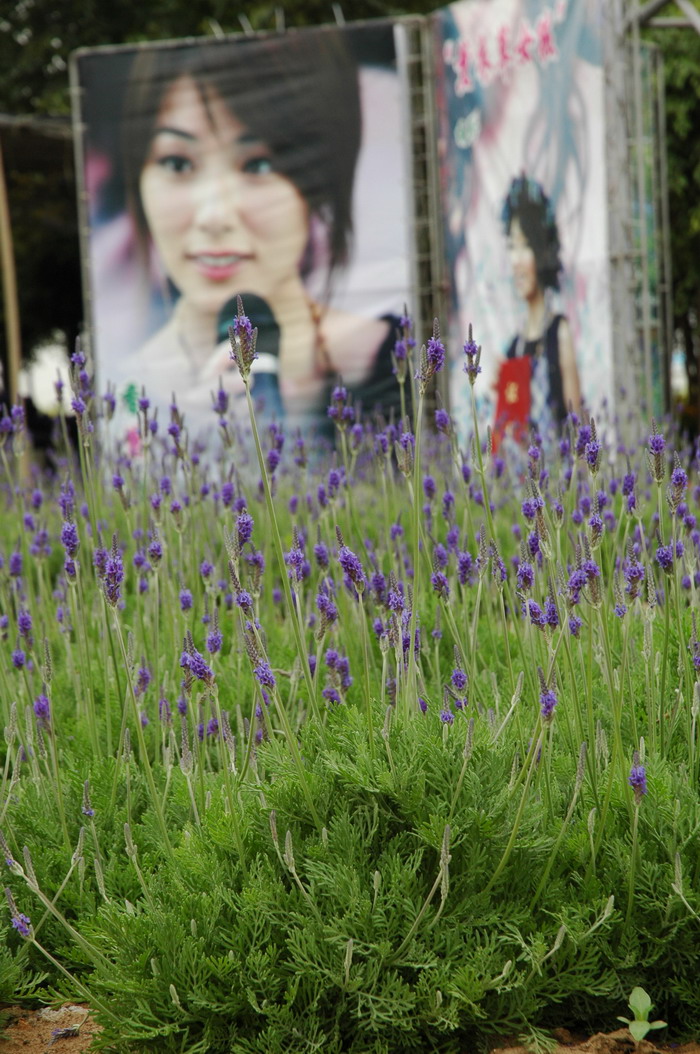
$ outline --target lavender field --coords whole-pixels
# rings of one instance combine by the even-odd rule
[[[216,440],[199,451],[174,405],[170,421],[155,421],[145,393],[139,405],[140,445],[130,458],[115,455],[109,420],[114,396],[94,392],[83,353],[74,354],[72,403],[81,429],[80,462],[67,455],[51,474],[26,470],[22,412],[0,414],[0,711],[0,843],[7,907],[0,919],[0,1003],[67,997],[88,1001],[103,1028],[99,1043],[123,1051],[395,1054],[476,1050],[494,1036],[521,1035],[541,1050],[556,1026],[611,1027],[635,985],[647,989],[674,1040],[700,1033],[698,970],[700,938],[700,604],[700,451],[680,445],[670,422],[654,424],[620,401],[616,420],[568,419],[562,436],[532,435],[528,447],[505,441],[495,454],[473,415],[472,442],[460,450],[448,412],[426,408],[446,354],[436,331],[418,355],[407,324],[395,358],[406,414],[400,422],[358,419],[341,386],[333,392],[336,450],[323,454],[277,426],[257,426],[248,388],[249,426],[233,421],[223,391],[212,397]],[[234,324],[233,359],[246,380],[255,348],[246,318]],[[482,351],[469,339],[463,361],[475,404]]]

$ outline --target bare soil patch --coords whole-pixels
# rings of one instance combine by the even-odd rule
[[[3,1012],[9,1014],[9,1021],[0,1033],[0,1054],[83,1054],[89,1050],[92,1038],[98,1028],[85,1005],[67,1004],[58,1009],[44,1008],[37,1010],[25,1010],[16,1006]]]
[[[700,1044],[692,1042],[681,1045],[662,1042],[658,1044],[646,1040],[636,1044],[625,1027],[610,1033],[599,1033],[587,1038],[575,1037],[565,1029],[556,1029],[553,1034],[559,1042],[554,1054],[672,1054],[700,1054]],[[492,1049],[492,1054],[527,1054],[525,1046],[516,1045],[500,1045]]]
[[[86,1054],[90,1049],[92,1038],[98,1028],[85,1005],[68,1004],[58,1009],[24,1010],[17,1007],[9,1009],[10,1020],[0,1041],[0,1054]],[[559,1042],[554,1054],[700,1054],[700,1043],[692,1042],[681,1045],[670,1043],[654,1044],[648,1040],[636,1045],[627,1030],[623,1028],[611,1033],[598,1033],[588,1038],[576,1037],[564,1029],[555,1030],[554,1035]],[[491,1054],[529,1054],[524,1046],[505,1042],[492,1048]],[[68,1034],[79,1025],[77,1035]]]

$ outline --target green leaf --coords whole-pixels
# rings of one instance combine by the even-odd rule
[[[653,1005],[649,996],[645,990],[640,987],[635,987],[632,992],[629,998],[629,1005],[637,1020],[647,1021],[649,1013]]]
[[[647,1021],[633,1021],[629,1023],[629,1030],[635,1042],[640,1043],[645,1037],[650,1027]]]

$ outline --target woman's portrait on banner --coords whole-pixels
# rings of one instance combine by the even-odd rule
[[[506,431],[525,439],[533,432],[557,435],[570,411],[599,413],[604,397],[612,398],[612,326],[610,300],[605,153],[605,104],[598,0],[463,0],[439,11],[435,23],[435,52],[442,74],[438,79],[439,144],[450,299],[450,346],[460,348],[470,323],[482,350],[483,382],[475,392],[480,416],[498,438]],[[450,388],[452,410],[463,439],[467,437],[470,417],[468,384],[457,353],[453,359]]]
[[[498,437],[509,429],[525,436],[531,427],[545,435],[560,430],[569,411],[581,412],[580,381],[569,320],[554,307],[555,295],[560,291],[561,249],[556,219],[552,205],[539,183],[522,175],[513,179],[502,209],[502,219],[516,294],[523,305],[519,329],[507,348],[505,360],[501,363],[496,383],[497,397],[494,430]]]
[[[393,26],[382,23],[352,30],[327,29],[260,38],[243,38],[87,52],[77,59],[84,130],[90,244],[89,265],[96,361],[101,382],[114,382],[120,418],[127,421],[143,388],[166,426],[173,393],[192,436],[217,424],[211,402],[221,389],[233,408],[244,389],[230,354],[228,332],[239,298],[258,333],[258,359],[254,365],[252,390],[260,415],[323,437],[332,436],[326,411],[334,385],[344,383],[358,409],[395,414],[401,400],[391,361],[401,309],[410,300],[409,193],[402,143],[402,82],[397,70]],[[101,73],[109,66],[107,82],[118,99],[104,112]]]

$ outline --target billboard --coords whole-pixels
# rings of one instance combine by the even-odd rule
[[[482,375],[475,389],[481,416],[501,434],[509,430],[558,429],[570,407],[599,413],[613,393],[612,345],[604,126],[603,11],[600,0],[465,0],[435,12],[433,20],[438,71],[437,86],[441,186],[450,292],[450,347],[459,351],[472,323],[476,342],[482,345]],[[471,421],[469,386],[458,353],[451,362],[450,399],[460,437],[466,438]]]
[[[79,51],[72,60],[82,173],[86,278],[95,364],[101,388],[111,381],[116,386],[118,434],[133,433],[142,387],[166,428],[173,392],[192,438],[217,424],[211,396],[223,388],[235,416],[245,412],[241,381],[230,358],[227,335],[239,295],[260,336],[253,388],[259,411],[321,436],[330,434],[326,410],[333,386],[342,380],[361,409],[390,411],[400,404],[391,358],[399,315],[412,300],[412,201],[407,100],[399,26],[383,21],[341,28],[325,27],[275,35],[180,41]]]

